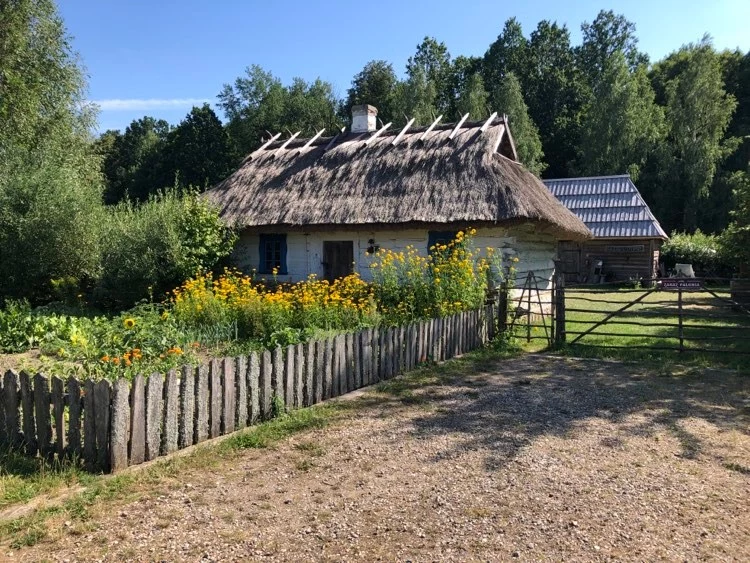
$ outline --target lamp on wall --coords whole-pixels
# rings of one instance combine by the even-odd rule
[[[374,254],[380,250],[380,246],[376,244],[375,245],[375,240],[371,238],[371,239],[368,240],[368,246],[366,250],[366,254],[370,255]]]

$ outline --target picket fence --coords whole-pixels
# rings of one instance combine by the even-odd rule
[[[274,401],[282,401],[287,409],[306,407],[414,369],[419,364],[429,360],[441,361],[480,347],[495,336],[496,306],[489,305],[483,309],[392,328],[375,328],[233,358],[223,358],[198,367],[186,366],[163,375],[137,376],[131,381],[120,379],[115,382],[69,379],[9,371],[4,375],[0,392],[0,441],[4,446],[17,448],[30,456],[79,459],[91,471],[117,471],[272,418],[274,413]]]

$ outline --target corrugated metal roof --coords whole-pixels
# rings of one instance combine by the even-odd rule
[[[595,237],[624,238],[668,238],[634,184],[628,175],[542,180],[548,189],[567,207],[580,218],[593,233]]]

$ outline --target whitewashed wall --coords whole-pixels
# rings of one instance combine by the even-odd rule
[[[373,239],[378,246],[397,251],[403,250],[410,245],[426,256],[428,251],[428,229],[392,229],[371,231],[337,231],[304,233],[292,232],[287,234],[287,275],[278,276],[279,281],[295,282],[306,279],[310,274],[316,274],[319,278],[323,278],[323,241],[353,241],[356,269],[365,280],[370,281],[372,277],[370,267],[374,257],[367,254],[368,240]],[[557,246],[557,239],[549,234],[537,232],[533,223],[510,228],[494,227],[478,229],[474,238],[475,246],[485,252],[487,247],[494,248],[509,257],[517,257],[518,284],[522,283],[527,271],[531,270],[547,281],[540,284],[540,288],[550,289]],[[248,273],[259,267],[259,235],[246,231],[241,236],[232,256],[233,263],[242,270]],[[262,278],[270,276],[258,275]]]

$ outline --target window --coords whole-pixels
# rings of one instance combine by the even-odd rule
[[[431,251],[432,247],[438,244],[444,245],[448,244],[455,239],[457,232],[455,231],[428,231],[428,250],[431,254],[432,250]]]
[[[260,257],[259,273],[264,274],[273,274],[273,270],[276,269],[278,274],[287,274],[286,257],[287,253],[286,234],[260,234],[260,245],[259,249]]]

